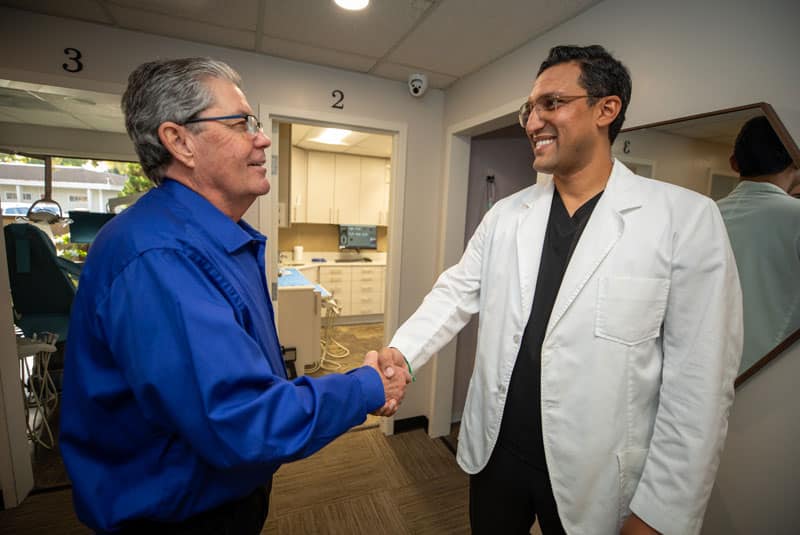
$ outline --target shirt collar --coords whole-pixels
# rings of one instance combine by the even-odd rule
[[[769,182],[765,182],[753,181],[745,179],[741,179],[741,180],[735,189],[741,191],[745,190],[749,192],[759,192],[780,194],[789,196],[787,192],[778,186]]]
[[[227,216],[200,194],[180,183],[165,176],[163,182],[159,188],[192,213],[195,225],[200,228],[207,234],[218,240],[228,253],[232,253],[253,241],[265,244],[267,238],[242,219],[237,223]]]

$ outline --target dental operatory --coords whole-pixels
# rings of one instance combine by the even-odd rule
[[[95,0],[73,3],[0,1],[0,190],[3,230],[0,256],[0,429],[0,534],[332,534],[705,535],[794,534],[800,524],[800,425],[796,416],[800,370],[800,105],[797,100],[800,3],[787,0],[673,2],[502,0],[487,2],[460,0]]]

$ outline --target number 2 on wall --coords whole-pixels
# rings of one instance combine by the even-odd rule
[[[68,57],[69,62],[70,60],[74,64],[67,63],[63,63],[62,67],[65,71],[73,73],[81,71],[83,69],[83,65],[81,61],[82,55],[78,49],[74,48],[65,48],[64,52]]]
[[[331,96],[338,100],[333,103],[331,107],[337,109],[343,109],[343,102],[344,96],[343,91],[337,89],[331,92]]]

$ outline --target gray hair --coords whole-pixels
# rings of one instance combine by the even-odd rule
[[[121,101],[127,131],[133,143],[145,174],[157,185],[161,183],[167,167],[172,161],[172,155],[162,144],[158,135],[158,126],[167,121],[183,124],[214,103],[214,96],[204,82],[210,77],[228,80],[241,88],[241,79],[238,73],[225,63],[209,58],[201,57],[167,60],[158,60],[142,64],[129,75],[127,87]]]

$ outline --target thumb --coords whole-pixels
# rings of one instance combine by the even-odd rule
[[[378,353],[373,350],[366,352],[364,364],[372,366],[377,368],[378,360]]]

